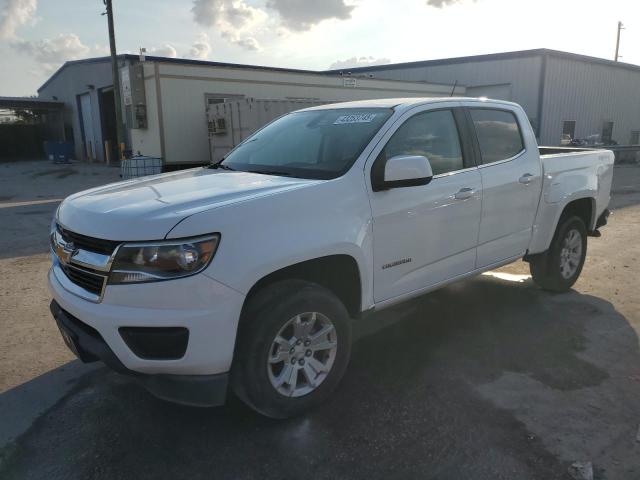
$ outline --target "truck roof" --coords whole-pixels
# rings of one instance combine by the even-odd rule
[[[496,100],[484,98],[456,97],[413,97],[411,98],[399,98],[377,99],[353,101],[348,102],[332,103],[306,108],[305,111],[312,110],[358,108],[382,108],[405,109],[424,104],[446,102],[485,103],[489,102],[493,104],[501,104],[511,106],[518,106],[514,103],[501,100]]]

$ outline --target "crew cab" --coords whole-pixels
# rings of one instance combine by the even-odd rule
[[[522,258],[530,263],[533,280],[543,289],[562,293],[576,282],[585,260],[588,235],[597,235],[607,219],[614,159],[610,150],[540,149],[523,108],[510,102],[461,98],[366,100],[315,107],[284,115],[247,138],[218,163],[205,167],[111,184],[71,195],[60,204],[51,227],[52,267],[47,277],[53,298],[51,309],[67,345],[85,362],[100,360],[115,370],[136,377],[156,396],[183,404],[207,406],[223,404],[229,387],[253,409],[277,419],[296,415],[322,402],[337,386],[350,360],[352,319],[367,320],[369,313]]]

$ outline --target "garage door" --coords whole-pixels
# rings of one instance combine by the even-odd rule
[[[93,159],[96,159],[96,149],[93,125],[93,115],[92,113],[90,93],[80,95],[80,103],[82,126],[83,128],[85,149],[84,152],[88,156],[89,148],[91,149],[91,154]]]

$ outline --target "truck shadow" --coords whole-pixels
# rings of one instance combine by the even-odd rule
[[[311,474],[316,478],[565,478],[567,465],[546,449],[544,439],[537,438],[513,413],[490,402],[478,390],[508,373],[517,373],[552,391],[569,392],[589,388],[609,389],[608,377],[625,374],[640,363],[637,335],[626,319],[607,301],[573,291],[564,295],[550,295],[535,288],[530,281],[515,282],[484,275],[447,288],[367,319],[368,325],[358,325],[361,338],[355,345],[351,365],[340,388],[323,407],[303,417],[284,421],[269,420],[250,411],[232,397],[225,407],[208,410],[183,407],[157,400],[129,380],[101,368],[85,375],[71,393],[38,419],[0,460],[0,478],[296,478]],[[620,407],[640,394],[637,384],[632,396],[608,389],[607,396]]]

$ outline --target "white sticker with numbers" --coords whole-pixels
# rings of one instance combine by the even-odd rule
[[[364,114],[360,114],[344,115],[339,117],[334,121],[334,125],[348,124],[359,123],[368,123],[372,122],[377,115],[376,113],[368,113]]]

